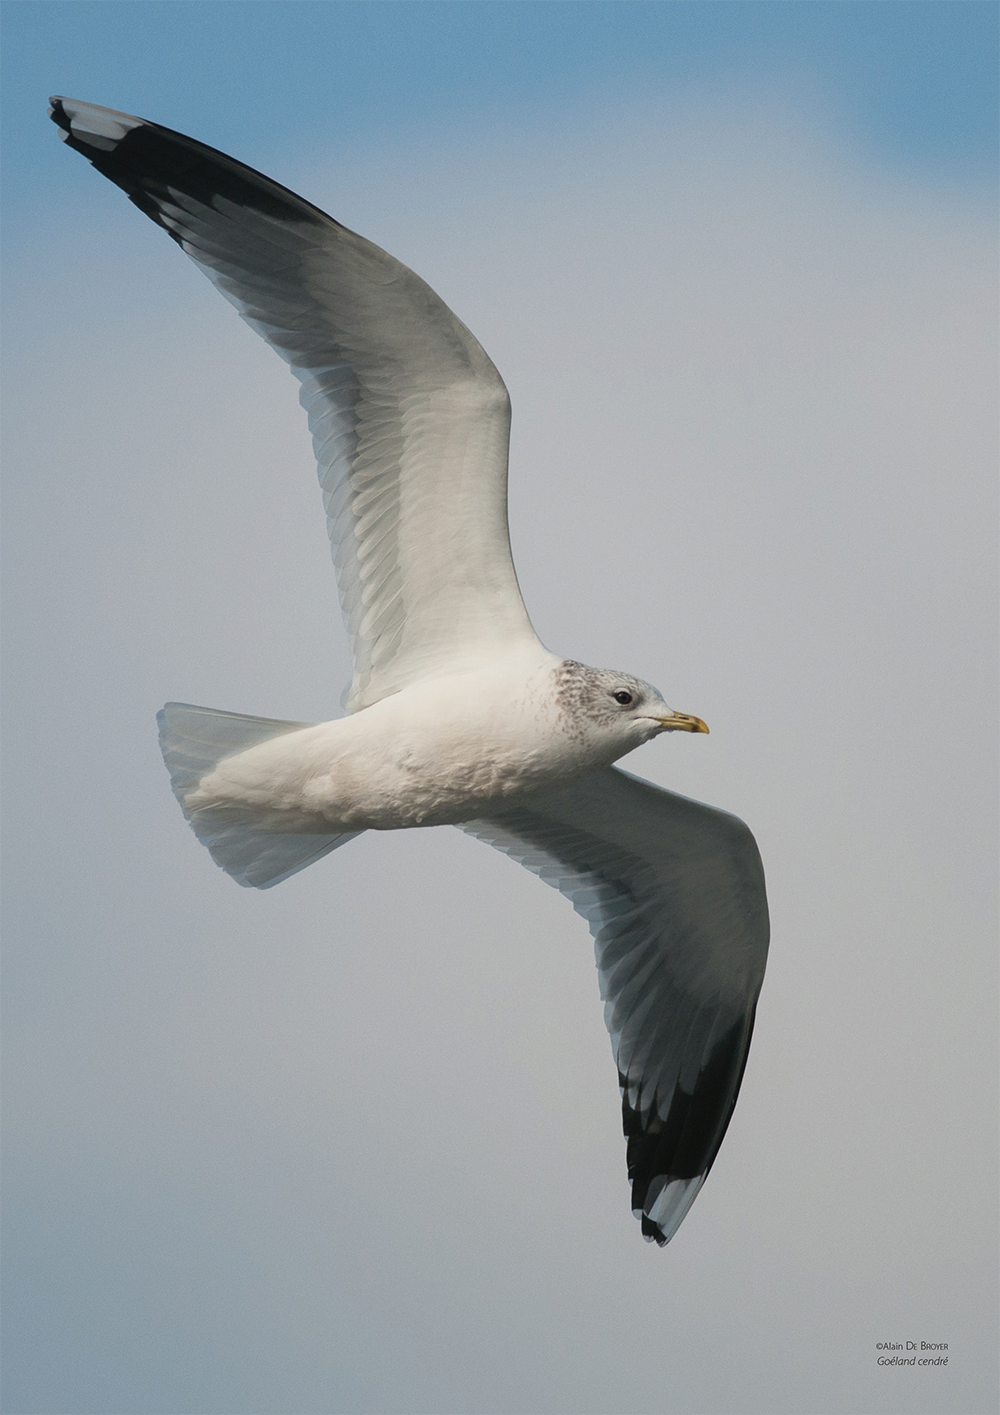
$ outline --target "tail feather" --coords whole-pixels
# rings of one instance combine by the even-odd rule
[[[254,717],[180,703],[169,703],[157,714],[161,749],[175,795],[191,827],[218,865],[242,885],[262,889],[276,885],[351,839],[360,832],[333,834],[280,833],[263,830],[244,820],[228,820],[222,811],[190,811],[185,800],[202,778],[222,760],[281,735],[300,730],[312,724]]]

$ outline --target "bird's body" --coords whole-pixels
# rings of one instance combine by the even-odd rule
[[[489,805],[558,786],[604,762],[591,761],[594,753],[559,729],[559,712],[551,689],[555,677],[553,655],[520,653],[503,658],[491,666],[437,677],[411,685],[359,712],[270,740],[222,761],[187,799],[189,811],[248,809],[278,830],[317,832],[402,828],[456,823],[482,813]]]
[[[500,376],[472,334],[412,271],[270,179],[189,138],[114,110],[53,98],[52,116],[65,138],[175,239],[298,376],[313,438],[355,670],[344,717],[320,724],[278,721],[171,703],[160,714],[161,744],[175,794],[196,833],[222,867],[242,884],[266,889],[366,831],[453,824],[503,850],[562,891],[590,923],[621,1090],[633,1205],[646,1237],[663,1244],[675,1233],[715,1158],[739,1092],[767,950],[767,911],[759,856],[748,828],[732,817],[629,777],[611,764],[662,731],[707,732],[704,722],[669,708],[655,688],[624,672],[594,669],[547,651],[532,630],[514,575],[506,524],[506,480],[510,403]]]

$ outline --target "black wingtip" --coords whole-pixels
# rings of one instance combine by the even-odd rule
[[[67,146],[84,156],[108,176],[107,165],[114,162],[119,148],[133,133],[148,126],[145,121],[127,113],[59,96],[50,98],[49,115],[60,131],[60,136]]]
[[[59,96],[51,96],[49,102],[48,115],[66,135],[71,131],[71,124],[68,116],[65,111],[63,98]]]
[[[185,233],[164,219],[162,207],[177,190],[210,207],[222,199],[278,220],[328,227],[332,219],[313,205],[271,179],[222,152],[181,133],[130,114],[55,95],[50,101],[50,114],[67,146],[85,156],[102,174],[125,191],[135,205],[183,245]]]
[[[641,1220],[643,1237],[663,1247],[673,1236],[712,1166],[734,1110],[746,1062],[753,1025],[753,1010],[717,1042],[690,1092],[675,1088],[667,1116],[660,1115],[656,1105],[644,1113],[631,1105],[628,1078],[618,1073],[622,1096],[623,1130],[627,1140],[627,1167],[632,1189],[632,1209]],[[665,1187],[683,1186],[669,1212],[658,1212],[662,1224],[651,1216]]]
[[[657,1224],[643,1213],[641,1217],[641,1231],[644,1238],[650,1242],[655,1242],[658,1247],[665,1247],[669,1241],[669,1236],[665,1234]]]

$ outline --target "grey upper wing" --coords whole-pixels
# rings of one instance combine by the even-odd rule
[[[510,407],[503,381],[478,342],[429,287],[400,262],[265,176],[190,138],[126,114],[55,97],[50,111],[68,144],[86,157],[175,239],[240,313],[293,368],[312,429],[344,612],[356,665],[347,706],[361,708],[432,672],[484,662],[520,640],[535,641],[513,572],[507,527],[506,480]]]
[[[742,821],[611,768],[572,786],[496,816],[467,823],[461,828],[507,853],[562,892],[588,921],[594,938],[601,991],[621,1087],[632,1205],[647,1238],[664,1245],[674,1235],[713,1163],[734,1109],[750,1044],[755,1008],[764,973],[769,933],[763,871],[754,839]]]

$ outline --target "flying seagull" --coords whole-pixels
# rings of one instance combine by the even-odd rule
[[[267,719],[171,702],[158,714],[162,752],[183,814],[219,865],[242,885],[268,889],[365,831],[452,824],[503,851],[563,893],[590,925],[621,1092],[632,1205],[646,1239],[664,1245],[673,1236],[707,1176],[733,1112],[746,1061],[769,940],[761,859],[749,829],[733,816],[656,787],[612,766],[619,758],[663,731],[708,732],[700,718],[671,710],[656,688],[624,672],[595,669],[548,652],[532,629],[519,592],[507,536],[506,487],[510,404],[506,386],[478,341],[421,279],[390,255],[265,176],[202,143],[132,115],[56,97],[49,110],[63,137],[171,236],[293,370],[312,433],[354,671],[342,718],[319,724]]]

